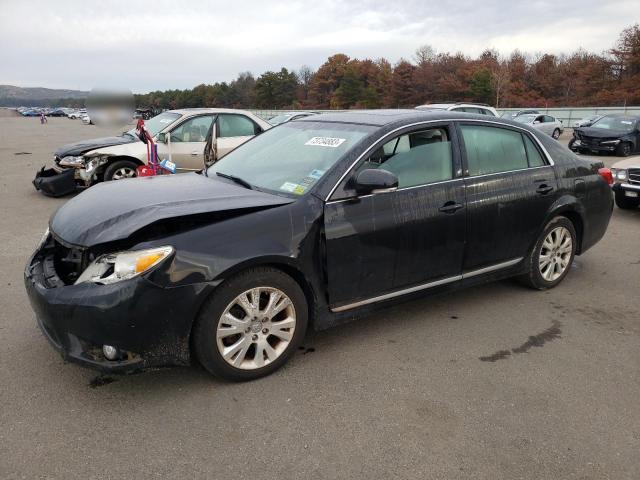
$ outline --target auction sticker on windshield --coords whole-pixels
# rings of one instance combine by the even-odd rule
[[[315,146],[319,146],[335,148],[339,146],[347,140],[343,138],[325,137],[313,137],[304,144],[306,145]]]

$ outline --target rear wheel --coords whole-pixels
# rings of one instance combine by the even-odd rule
[[[577,245],[576,234],[573,223],[565,217],[559,216],[551,220],[546,226],[526,260],[529,272],[520,278],[525,284],[533,288],[541,290],[552,288],[559,284],[569,272],[575,253]]]
[[[556,128],[553,132],[552,135],[553,138],[557,140],[560,136],[561,134],[560,130]]]
[[[290,277],[277,269],[267,268],[254,268],[241,273],[230,279],[217,289],[205,305],[196,322],[193,334],[193,344],[196,356],[202,365],[214,375],[235,381],[252,380],[269,374],[281,367],[296,350],[304,337],[308,320],[308,309],[305,296],[299,285]]]
[[[634,209],[640,206],[640,198],[635,198],[627,197],[624,191],[619,190],[615,192],[615,202],[618,207],[622,209]]]
[[[136,177],[137,174],[136,171],[138,165],[134,162],[129,160],[117,160],[106,167],[104,174],[104,181],[118,180]]]
[[[631,153],[631,144],[628,142],[623,142],[618,145],[616,149],[616,155],[620,156],[625,157],[629,156]]]

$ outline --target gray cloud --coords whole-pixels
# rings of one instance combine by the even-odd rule
[[[305,64],[317,68],[329,55],[339,52],[361,58],[385,57],[394,62],[403,57],[410,58],[418,46],[429,43],[438,51],[461,52],[474,56],[486,48],[495,48],[504,53],[517,49],[529,52],[568,52],[580,48],[600,52],[611,47],[622,29],[638,20],[637,2],[628,0],[534,1],[523,2],[498,0],[429,2],[413,0],[340,2],[336,1],[244,1],[228,2],[192,0],[183,2],[173,0],[93,2],[71,1],[0,1],[0,66],[0,83],[34,86],[89,89],[95,86],[124,87],[140,92],[158,89],[193,87],[197,84],[231,80],[241,71],[249,70],[256,74],[283,66],[294,70]]]

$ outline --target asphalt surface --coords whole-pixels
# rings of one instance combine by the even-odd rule
[[[301,479],[389,478],[444,479],[640,479],[640,212],[615,209],[607,235],[598,245],[576,260],[568,278],[552,292],[531,291],[509,280],[435,298],[427,298],[387,309],[345,326],[308,336],[301,351],[277,374],[251,383],[231,384],[218,381],[198,367],[157,370],[127,377],[101,377],[91,370],[63,363],[38,330],[24,290],[22,272],[27,259],[41,237],[51,213],[67,200],[42,197],[30,184],[36,169],[51,160],[53,150],[61,144],[114,132],[62,118],[41,126],[37,118],[4,117],[0,119],[0,390],[0,478],[150,478]],[[616,158],[599,157],[610,165]]]

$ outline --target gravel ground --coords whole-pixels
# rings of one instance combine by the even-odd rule
[[[213,379],[199,367],[166,369],[125,377],[97,377],[95,372],[63,363],[39,332],[25,294],[22,278],[23,267],[46,227],[49,215],[67,200],[47,198],[35,192],[30,183],[36,169],[49,161],[55,148],[61,144],[114,132],[62,118],[40,125],[37,118],[0,117],[0,203],[0,339],[0,478],[267,478],[565,479],[640,479],[640,304],[640,212],[615,209],[608,232],[602,241],[578,260],[560,287],[548,292],[534,292],[507,280],[444,296],[414,301],[385,310],[348,325],[308,336],[304,350],[275,375],[251,383],[229,384]],[[616,158],[601,157],[609,166]],[[511,355],[493,355],[509,349]]]

